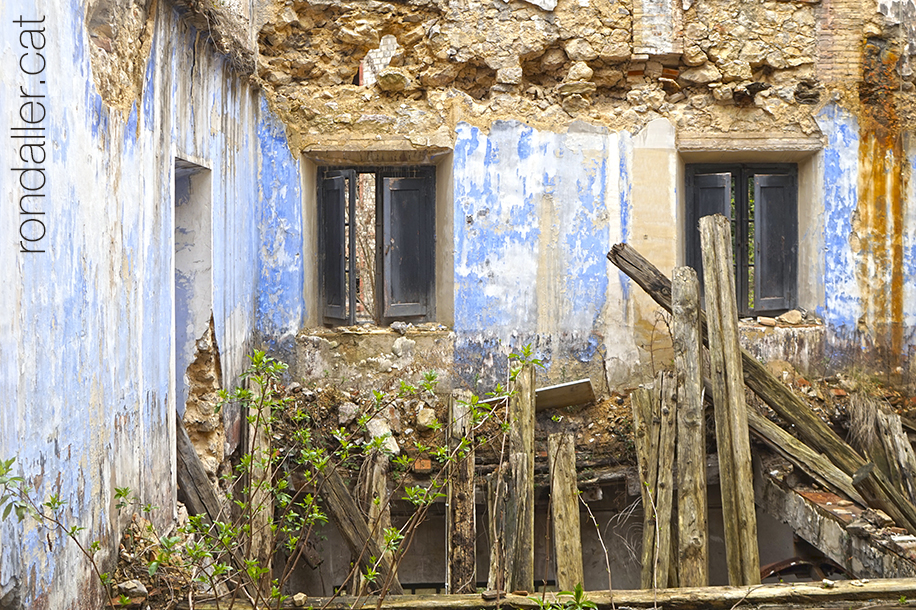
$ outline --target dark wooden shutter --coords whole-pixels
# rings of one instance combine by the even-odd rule
[[[727,218],[731,219],[731,189],[732,177],[731,173],[720,173],[698,174],[688,171],[687,182],[688,206],[687,214],[688,220],[686,234],[686,263],[697,271],[701,293],[703,289],[702,259],[699,229],[699,219],[705,216],[716,214],[722,214]]]
[[[319,186],[318,242],[319,258],[319,277],[322,313],[325,322],[332,324],[345,324],[347,320],[347,287],[345,233],[346,177],[338,172],[324,174]]]
[[[382,237],[380,245],[382,261],[381,279],[384,287],[382,312],[385,323],[394,318],[429,316],[431,312],[435,254],[434,249],[434,217],[435,208],[433,174],[429,172],[418,178],[382,177],[382,204],[381,213]]]
[[[795,289],[797,278],[797,254],[798,248],[797,225],[797,197],[796,176],[792,174],[756,174],[754,178],[755,210],[755,253],[754,310],[770,310],[789,309],[795,306]]]

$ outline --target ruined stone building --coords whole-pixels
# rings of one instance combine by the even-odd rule
[[[333,2],[316,0],[4,0],[0,5],[0,93],[3,181],[0,311],[0,459],[16,457],[15,469],[41,493],[61,493],[71,517],[113,554],[126,519],[114,510],[114,488],[129,486],[164,525],[175,517],[175,415],[196,408],[190,426],[210,472],[238,446],[238,414],[197,409],[208,393],[235,382],[251,349],[263,346],[290,362],[294,379],[368,386],[434,366],[443,371],[443,388],[487,389],[506,374],[506,355],[528,343],[545,362],[538,385],[589,377],[599,397],[634,387],[671,359],[665,324],[655,305],[605,259],[612,244],[627,241],[667,274],[675,265],[699,263],[696,219],[717,211],[730,216],[736,237],[736,283],[743,334],[762,359],[780,358],[813,375],[858,366],[911,384],[916,368],[916,7],[911,0],[360,0]],[[97,608],[88,568],[73,545],[7,519],[0,526],[0,608]],[[799,325],[760,326],[752,320],[794,309],[805,312]]]

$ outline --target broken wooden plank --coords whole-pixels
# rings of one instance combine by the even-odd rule
[[[535,407],[537,412],[557,408],[578,406],[594,402],[596,398],[591,380],[586,378],[579,380],[540,388],[536,390]],[[479,402],[485,404],[496,404],[505,398],[490,398]]]
[[[210,523],[221,520],[222,506],[212,484],[207,476],[200,458],[191,442],[181,416],[176,413],[176,457],[178,492],[190,515],[202,515]]]
[[[472,424],[470,410],[468,406],[469,393],[451,393],[448,400],[449,410],[448,445],[449,455],[454,456],[449,467],[448,501],[446,516],[446,540],[447,568],[446,589],[449,594],[470,593],[476,591],[476,514],[475,491],[475,453],[472,442]]]
[[[576,406],[594,402],[596,398],[590,378],[580,380],[541,388],[536,390],[536,410],[540,411],[554,408]]]
[[[657,453],[660,423],[657,413],[656,394],[648,388],[639,387],[631,395],[631,403],[640,487],[640,494],[643,506],[643,521],[640,587],[646,589],[654,588],[654,576],[655,552],[657,544],[656,529],[657,524],[655,498],[658,460]]]
[[[706,480],[706,450],[705,417],[703,397],[702,348],[699,335],[699,291],[696,271],[689,267],[677,267],[673,273],[673,304],[672,337],[675,355],[675,367],[677,374],[677,415],[678,565],[680,586],[707,586],[709,582],[708,553],[708,510]]]
[[[392,572],[392,566],[388,558],[384,556],[356,502],[340,475],[331,464],[318,473],[319,484],[319,493],[324,500],[324,505],[329,516],[334,522],[360,567],[362,571],[372,567],[378,574],[378,583],[389,583],[388,590],[393,595],[403,594],[403,590],[397,578]]]
[[[773,376],[747,350],[741,350],[745,382],[764,402],[786,421],[795,426],[804,441],[810,447],[828,457],[831,461],[848,475],[853,476],[866,462],[854,449],[844,442],[796,395]],[[665,310],[671,312],[671,285],[669,280],[638,252],[627,244],[620,243],[615,245],[607,255],[608,259],[642,288]],[[862,482],[863,497],[877,502],[876,507],[881,508],[912,534],[916,535],[916,509],[882,474],[878,474]],[[707,334],[705,312],[700,311],[701,333],[705,343]]]
[[[658,461],[656,487],[657,519],[657,547],[655,561],[655,583],[657,587],[664,588],[672,585],[672,581],[676,582],[676,564],[672,562],[672,523],[676,427],[676,378],[670,373],[660,372],[656,381],[659,409],[660,426],[657,456]]]
[[[550,502],[556,560],[556,583],[560,590],[572,591],[577,584],[584,585],[584,579],[579,512],[579,494],[577,486],[575,459],[575,442],[573,433],[552,433],[548,438],[548,458],[551,482]]]
[[[732,243],[729,220],[719,214],[699,219],[704,273],[705,302],[709,311],[709,348],[715,412],[716,434],[720,467],[720,481],[729,583],[735,585],[751,585],[760,583],[759,559],[750,446],[744,390],[743,372],[737,325],[738,319],[733,276]]]

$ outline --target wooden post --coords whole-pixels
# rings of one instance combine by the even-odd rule
[[[446,524],[447,531],[446,538],[447,567],[446,590],[451,594],[476,592],[476,522],[475,489],[475,454],[471,441],[472,427],[467,401],[467,393],[454,393],[449,396],[449,424],[448,431],[450,455],[455,454],[454,461],[450,464]]]
[[[509,425],[507,455],[501,466],[488,477],[488,499],[491,539],[491,558],[488,588],[509,591],[534,591],[534,456],[535,382],[533,365],[525,364],[510,387],[513,393],[509,401]]]
[[[743,369],[738,334],[732,255],[732,245],[729,221],[721,215],[700,218],[701,245],[703,260],[706,303],[709,314],[709,346],[714,398],[716,429],[729,581],[733,585],[750,585],[760,583],[758,544],[750,447],[744,391]]]
[[[506,481],[507,464],[504,463],[486,477],[488,528],[490,543],[490,548],[488,582],[488,590],[506,591],[506,583],[503,567],[505,562],[504,535]]]
[[[657,409],[656,393],[644,387],[640,387],[631,394],[631,403],[640,487],[643,509],[643,537],[642,542],[640,587],[644,589],[654,589],[656,537],[656,509],[655,498],[658,462],[657,453],[660,425]]]
[[[403,590],[396,576],[392,575],[392,567],[388,558],[382,555],[381,550],[362,515],[355,500],[342,479],[330,463],[319,475],[320,485],[319,492],[324,500],[324,506],[362,569],[375,567],[371,558],[377,558],[378,582],[383,583],[390,581],[388,593],[395,595],[403,594]]]
[[[572,433],[555,433],[548,436],[548,457],[551,486],[550,501],[556,559],[556,580],[558,589],[570,591],[578,584],[584,584],[579,512],[579,504],[575,460],[575,441]]]
[[[810,448],[826,456],[847,475],[854,477],[855,488],[871,503],[884,510],[901,526],[906,528],[911,534],[916,535],[916,507],[878,471],[855,481],[855,476],[866,464],[865,460],[820,419],[806,403],[765,369],[763,365],[742,348],[741,353],[746,385],[782,418],[792,425]],[[613,246],[607,258],[648,293],[664,310],[671,311],[671,283],[659,270],[633,248],[626,244],[620,243]],[[700,311],[701,334],[706,343],[707,328],[705,312]]]
[[[705,416],[703,398],[702,352],[699,325],[699,295],[696,271],[689,267],[678,267],[673,271],[672,294],[672,330],[677,378],[677,402],[678,546],[679,584],[685,587],[703,587],[709,583],[705,429]]]
[[[527,364],[522,366],[512,386],[514,392],[509,401],[509,419],[510,423],[508,449],[509,476],[506,498],[505,545],[506,559],[513,558],[505,563],[507,591],[534,591],[534,434],[536,397],[534,365]]]
[[[656,491],[658,546],[656,556],[656,573],[655,582],[658,588],[667,588],[672,581],[671,576],[675,566],[671,565],[672,549],[672,525],[674,474],[676,427],[676,379],[671,375],[660,371],[656,381],[658,398],[660,422]]]
[[[358,500],[363,512],[368,518],[367,526],[376,545],[381,549],[385,548],[384,530],[391,525],[390,516],[390,507],[388,489],[388,477],[390,464],[388,456],[377,450],[373,450],[365,459],[359,474],[357,488]],[[352,588],[353,594],[363,594],[384,583],[378,582],[374,585],[361,577],[352,581]],[[383,550],[384,555],[391,562],[391,555],[389,551]]]

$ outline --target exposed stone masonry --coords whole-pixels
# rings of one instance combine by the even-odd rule
[[[663,115],[680,127],[715,132],[768,130],[785,134],[818,135],[812,115],[834,93],[856,106],[855,84],[862,76],[862,50],[866,36],[879,36],[906,49],[906,28],[884,17],[874,5],[837,0],[744,2],[733,0],[673,3],[667,16],[666,3],[599,0],[560,0],[552,10],[517,0],[416,0],[408,2],[355,1],[335,4],[297,0],[278,7],[261,27],[259,73],[266,83],[270,98],[289,126],[293,147],[301,150],[319,141],[325,144],[355,133],[415,137],[422,133],[448,147],[447,133],[460,119],[486,128],[495,119],[520,119],[533,126],[558,130],[576,119],[632,130]],[[372,87],[353,85],[361,61],[388,34],[395,36],[400,49]],[[913,77],[903,52],[898,107],[912,106]],[[680,49],[680,53],[637,54],[649,50]]]

